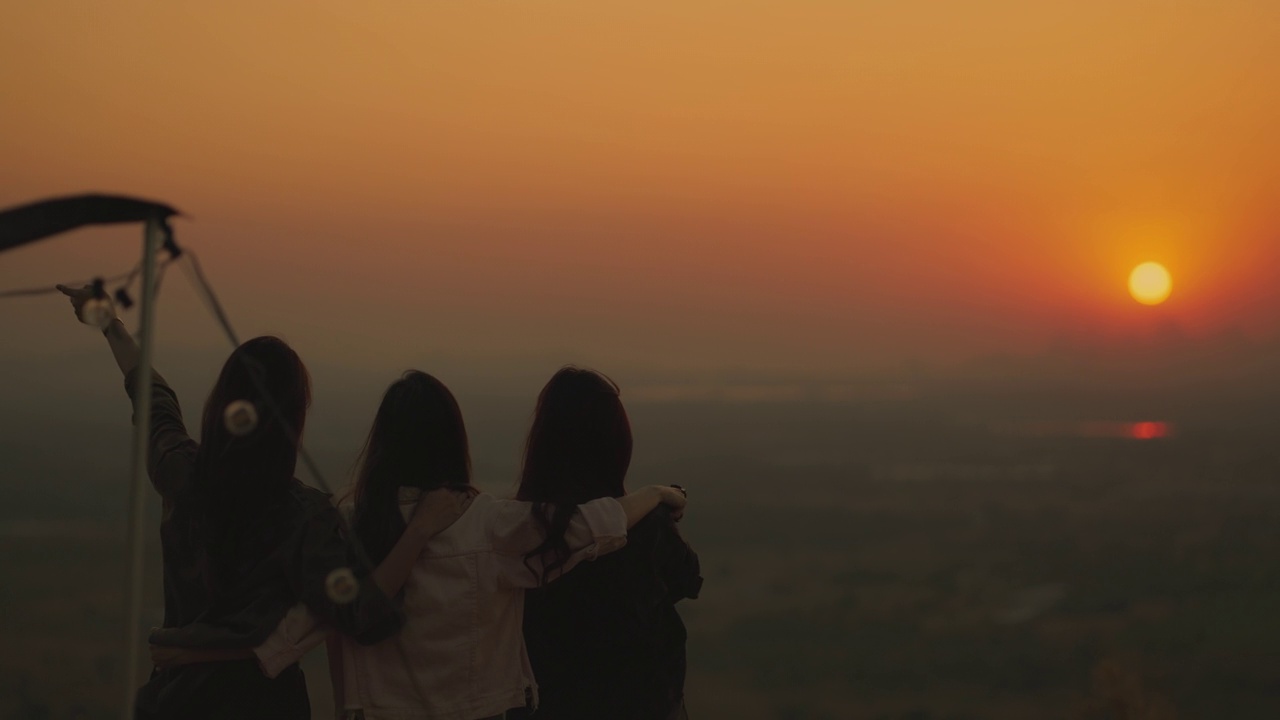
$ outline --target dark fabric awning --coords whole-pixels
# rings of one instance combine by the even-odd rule
[[[0,252],[87,225],[138,222],[154,219],[165,219],[179,213],[175,209],[167,205],[151,201],[121,196],[94,194],[88,194],[40,201],[0,211]]]

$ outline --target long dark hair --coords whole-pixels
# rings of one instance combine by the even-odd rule
[[[427,373],[411,369],[390,386],[385,393],[360,457],[354,492],[353,531],[373,563],[380,563],[400,538],[406,527],[399,508],[398,491],[403,485],[427,490],[445,487],[470,487],[471,469],[467,437],[461,411],[453,395],[443,383]]]
[[[309,374],[297,353],[278,337],[264,336],[248,340],[235,349],[224,364],[203,409],[201,439],[196,456],[192,489],[199,501],[192,504],[191,531],[198,551],[198,571],[211,591],[223,590],[245,567],[246,561],[257,559],[274,545],[281,524],[269,521],[272,511],[279,508],[293,482],[300,439],[311,398]],[[236,427],[227,420],[228,407],[239,401],[248,402],[257,418],[256,424]]]
[[[632,455],[632,435],[629,420],[621,402],[619,388],[612,380],[595,371],[568,366],[558,371],[541,391],[526,444],[521,480],[516,499],[534,502],[534,514],[546,533],[546,540],[526,557],[549,556],[542,578],[564,565],[570,552],[564,536],[577,505],[602,497],[622,497],[625,493],[624,481]]]

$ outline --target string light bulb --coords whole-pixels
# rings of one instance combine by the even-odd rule
[[[85,301],[81,309],[80,318],[83,323],[104,330],[111,322],[115,316],[110,300],[104,297],[94,297]]]
[[[325,585],[326,594],[332,602],[342,605],[348,604],[355,600],[359,591],[359,582],[349,567],[340,567],[330,572],[326,578]]]
[[[259,421],[258,413],[254,404],[247,400],[235,400],[228,404],[224,412],[224,423],[226,428],[233,436],[240,437],[247,435],[255,430]]]

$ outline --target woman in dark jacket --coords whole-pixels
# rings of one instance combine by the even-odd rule
[[[293,604],[301,602],[341,631],[369,644],[393,635],[401,625],[400,615],[360,552],[342,538],[339,517],[327,495],[300,483],[294,476],[299,440],[310,399],[309,376],[300,359],[288,345],[274,337],[257,337],[239,346],[224,365],[203,410],[199,444],[188,435],[175,393],[159,375],[137,378],[138,348],[120,321],[115,319],[103,330],[133,399],[142,381],[152,383],[148,472],[162,500],[161,536],[166,629],[198,623],[226,630],[197,643],[211,649],[253,647],[266,638]],[[310,718],[310,711],[304,677],[296,665],[274,680],[266,679],[254,661],[230,649],[224,660],[156,670],[137,694],[137,718]],[[78,317],[93,289],[59,288],[69,296]],[[403,547],[410,564],[421,548]]]
[[[541,699],[536,716],[547,720],[612,719],[623,720],[667,720],[686,717],[683,702],[686,630],[674,605],[683,598],[697,598],[702,583],[697,556],[675,527],[680,513],[662,505],[632,528],[625,548],[585,564],[560,579],[526,594],[524,632]],[[518,499],[556,506],[547,524],[548,540],[530,555],[549,555],[548,574],[567,553],[562,537],[570,515],[562,509],[600,497],[622,497],[632,446],[631,428],[616,385],[597,372],[568,367],[557,372],[541,392],[527,444]]]

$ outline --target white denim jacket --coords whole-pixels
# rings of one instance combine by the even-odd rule
[[[536,699],[536,687],[522,632],[524,589],[538,586],[543,564],[524,556],[542,542],[544,535],[533,515],[531,503],[499,499],[481,493],[454,524],[429,541],[403,588],[405,625],[398,635],[373,645],[360,645],[347,636],[340,636],[341,658],[329,658],[341,668],[340,687],[334,687],[339,715],[345,710],[362,709],[367,720],[478,720],[526,705],[527,696]],[[625,546],[627,528],[625,511],[614,498],[602,498],[580,505],[565,536],[572,554],[563,570]],[[269,638],[255,650],[264,671],[272,678],[325,640],[330,632],[301,604],[292,609]],[[408,519],[421,493],[414,488],[401,488],[401,510]],[[341,507],[350,518],[351,505]]]

